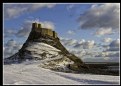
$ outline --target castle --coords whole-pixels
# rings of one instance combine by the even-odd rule
[[[54,38],[57,38],[57,33],[56,32],[51,30],[52,29],[44,28],[43,27],[42,29],[41,24],[36,23],[32,23],[32,30],[33,30],[42,34],[43,35],[47,35]]]

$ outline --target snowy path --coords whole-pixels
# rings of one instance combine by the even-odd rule
[[[44,69],[40,67],[37,66],[38,62],[36,64],[36,62],[33,64],[29,63],[17,64],[8,65],[4,65],[4,82],[2,83],[7,84],[57,84],[55,85],[60,84],[66,85],[70,84],[70,85],[74,84],[78,85],[79,84],[119,84],[119,76],[102,75],[98,75],[86,74],[76,74],[68,73],[58,72],[52,71],[48,69]]]

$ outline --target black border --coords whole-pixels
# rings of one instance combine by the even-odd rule
[[[1,85],[3,85],[3,21],[4,23],[3,18],[3,3],[120,3],[120,0],[104,0],[106,1],[100,0],[101,1],[97,0],[82,0],[84,1],[80,0],[81,1],[77,0],[65,0],[67,1],[63,0],[60,1],[58,0],[53,1],[49,0],[40,0],[36,1],[38,0],[34,1],[30,0],[32,1],[28,0],[25,0],[27,1],[23,0],[19,1],[20,0],[4,0],[1,5],[1,20],[2,18],[1,23],[1,32],[0,30],[1,34],[1,36],[2,42],[1,40],[2,44],[1,42],[2,46],[0,47],[2,48],[1,52],[2,50],[1,55],[1,71],[2,69],[1,75],[2,77],[0,81],[1,81]],[[115,85],[118,86],[120,85]],[[23,86],[22,84],[21,86]]]

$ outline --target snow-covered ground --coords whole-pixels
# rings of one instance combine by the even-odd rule
[[[56,84],[69,85],[74,84],[79,85],[94,84],[92,85],[97,84],[111,84],[111,85],[115,84],[119,84],[119,76],[103,75],[84,74],[80,74],[68,73],[60,72],[50,71],[52,70],[42,68],[38,66],[39,64],[39,62],[35,62],[29,61],[27,62],[25,62],[21,64],[14,64],[8,65],[4,65],[4,75],[3,79],[4,79],[3,83],[6,84],[42,84],[40,85],[45,84],[54,85],[54,84],[58,85]]]

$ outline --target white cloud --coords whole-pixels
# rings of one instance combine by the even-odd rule
[[[53,29],[54,31],[55,27],[54,23],[53,23],[49,21],[43,21],[45,22],[40,22],[42,25],[42,27],[50,29]]]
[[[120,39],[115,39],[117,40],[113,40],[109,45],[109,48],[105,50],[108,51],[119,51],[120,49]]]
[[[86,41],[83,39],[80,41],[75,40],[75,39],[62,38],[60,39],[63,45],[64,44],[66,46],[72,47],[76,49],[89,49],[93,48],[95,44],[94,40],[90,40]]]
[[[26,8],[14,7],[12,8],[6,8],[4,12],[6,13],[4,13],[5,15],[5,19],[6,17],[9,18],[15,18],[22,14],[23,13],[28,9]]]
[[[114,40],[111,42],[109,46],[112,47],[119,47],[120,45],[120,39],[115,39],[117,40]]]
[[[108,57],[104,57],[104,60],[110,60],[110,58]]]
[[[6,19],[15,18],[19,16],[24,13],[31,12],[32,12],[39,9],[46,8],[52,8],[57,4],[49,4],[43,3],[39,3],[37,4],[4,4],[4,18]]]
[[[19,37],[28,37],[29,34],[31,30],[31,28],[26,28],[23,27],[17,32],[16,36]]]
[[[16,40],[15,42],[12,38],[11,40],[8,40],[8,41],[5,45],[9,47],[16,45]]]
[[[115,40],[113,40],[109,38],[109,40],[106,40],[109,44],[106,45],[102,45],[102,47],[105,49],[102,51],[107,52],[108,51],[108,52],[112,52],[113,53],[113,52],[119,52],[120,49],[120,39],[115,39]],[[111,41],[110,40],[111,40]],[[110,42],[109,41],[110,41]]]
[[[90,40],[92,41],[88,41],[84,43],[83,42],[83,47],[84,49],[88,49],[89,47],[89,49],[93,47],[95,43],[94,40]]]
[[[69,11],[70,10],[74,7],[74,4],[71,4],[67,6],[67,10]]]
[[[16,35],[16,31],[12,29],[4,29],[4,37],[9,37],[14,35],[15,33]]]
[[[100,54],[95,56],[96,57],[107,57],[109,54],[109,52],[101,52]]]
[[[4,58],[5,58],[9,57],[17,52],[18,52],[18,50],[23,46],[19,44],[14,40],[12,38],[11,40],[7,40],[9,41],[5,44],[4,49]]]
[[[28,37],[29,34],[31,30],[32,26],[32,22],[30,21],[25,21],[20,30],[18,30],[18,32],[16,34],[17,37]]]
[[[104,38],[102,41],[106,43],[110,43],[112,40],[112,38]]]
[[[98,29],[95,33],[95,35],[107,35],[108,33],[108,35],[113,33],[112,30],[112,28],[102,28]]]
[[[75,34],[75,32],[71,30],[70,29],[67,33],[71,35]]]
[[[106,49],[106,51],[103,50],[102,45],[98,46],[97,45],[94,40],[87,40],[87,41],[83,39],[81,41],[77,41],[77,39],[75,43],[73,38],[72,40],[71,38],[71,40],[67,38],[61,38],[62,44],[64,44],[67,49],[68,47],[68,50],[69,52],[74,54],[78,57],[84,61],[89,62],[87,61],[92,62],[115,62],[116,60],[116,63],[119,59],[119,52],[111,52]],[[115,40],[109,42],[109,40],[113,40],[110,38],[106,38],[104,39],[108,39],[108,41],[109,45],[106,46],[110,47],[108,46],[113,43],[113,46],[117,46],[116,42],[117,44],[116,39],[114,43],[113,41]],[[102,49],[99,48],[101,47]]]
[[[91,40],[85,41],[86,40],[81,40],[81,41],[77,43],[74,47],[75,48],[81,48],[82,47],[84,49],[88,49],[93,48],[93,47],[95,44],[94,40],[89,41]]]
[[[106,28],[111,27],[113,29],[119,29],[119,25],[120,23],[119,18],[120,20],[119,16],[120,10],[120,4],[118,3],[111,3],[107,4],[99,4],[94,6],[93,4],[92,6],[89,10],[85,11],[82,15],[81,14],[79,20],[81,29],[86,29],[101,28]]]
[[[45,7],[49,8],[53,8],[56,4],[43,4],[40,3],[36,4],[32,4],[31,6],[31,10],[35,10]]]
[[[66,46],[74,46],[77,42],[77,40],[73,39],[62,38],[60,39],[63,45],[64,44]]]
[[[110,51],[114,52],[115,51],[119,51],[119,47],[110,47],[104,51]]]
[[[102,52],[98,55],[94,57],[111,57],[116,58],[114,57],[119,57],[119,52],[114,53],[110,52],[112,53],[108,52]]]

